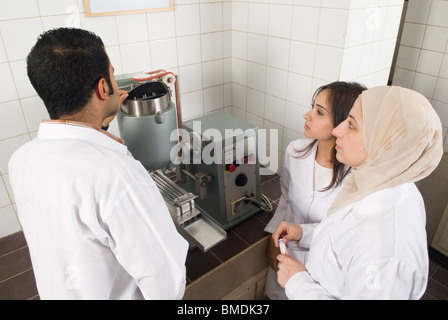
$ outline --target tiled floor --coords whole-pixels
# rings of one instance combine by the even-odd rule
[[[10,236],[0,239],[0,300],[12,300],[39,299],[27,245],[22,233],[20,232]],[[228,237],[225,244],[220,244],[205,254],[197,250],[190,251],[187,257],[187,282],[193,281],[200,276],[260,239],[266,235],[263,231],[264,227],[271,217],[272,213],[262,212],[228,231]],[[428,300],[448,300],[448,258],[430,247],[430,277],[426,293],[421,299]],[[280,196],[279,176],[263,176],[262,181],[262,192],[273,202],[274,210]]]
[[[0,239],[0,299],[16,300],[33,299],[39,299],[28,249],[25,239],[22,232],[19,232],[4,238]]]

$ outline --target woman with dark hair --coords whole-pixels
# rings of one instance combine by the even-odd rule
[[[308,139],[299,139],[291,142],[286,149],[281,179],[281,186],[282,194],[275,214],[265,229],[266,232],[272,233],[281,221],[285,221],[302,225],[303,235],[299,245],[289,244],[288,250],[299,261],[306,261],[309,245],[314,228],[324,217],[330,205],[337,194],[349,172],[351,168],[336,160],[335,139],[331,131],[346,119],[354,102],[365,88],[362,84],[338,81],[319,87],[314,94],[312,102],[312,109],[304,115],[305,122],[304,133]],[[287,299],[284,289],[280,287],[277,281],[277,256],[279,251],[271,239],[268,248],[268,256],[270,265],[266,285],[266,295],[271,299]]]

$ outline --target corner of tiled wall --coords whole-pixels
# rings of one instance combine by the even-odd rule
[[[410,0],[406,14],[402,37],[397,59],[396,68],[394,72],[393,84],[413,89],[424,95],[432,104],[439,116],[443,125],[444,149],[448,153],[448,66],[448,1],[432,0]]]

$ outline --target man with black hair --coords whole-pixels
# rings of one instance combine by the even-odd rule
[[[181,299],[185,289],[185,262],[188,244],[178,233],[157,187],[140,162],[134,159],[121,139],[102,130],[114,117],[127,95],[126,91],[120,90],[113,76],[114,70],[100,38],[91,32],[73,28],[60,28],[44,32],[27,57],[27,72],[33,86],[47,108],[51,119],[41,123],[37,137],[17,150],[9,161],[9,175],[16,202],[19,219],[29,247],[40,299]]]

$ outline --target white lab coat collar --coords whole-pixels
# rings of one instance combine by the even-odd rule
[[[88,126],[82,126],[67,124],[47,122],[42,122],[39,127],[38,136],[39,139],[78,139],[87,141],[116,151],[124,154],[128,154],[128,149],[127,147],[106,134]]]
[[[297,166],[301,166],[300,175],[301,182],[304,186],[304,191],[312,194],[316,192],[323,192],[318,190],[324,189],[331,183],[332,177],[330,177],[319,186],[314,186],[315,182],[315,160],[317,151],[318,143],[317,141],[311,149],[308,156],[304,158],[300,161],[296,163]],[[303,149],[307,144],[304,144],[304,141],[311,143],[312,141],[310,138],[305,140],[297,140],[292,142],[291,146],[296,149],[299,150]],[[331,190],[322,193],[324,197],[328,194],[332,192],[332,188]]]

